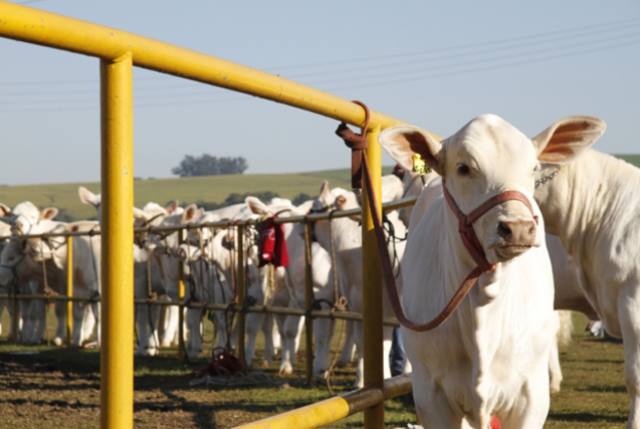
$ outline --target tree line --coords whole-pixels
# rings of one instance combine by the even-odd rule
[[[172,168],[172,173],[181,177],[188,177],[214,175],[242,174],[248,169],[248,163],[244,157],[218,157],[207,154],[203,154],[199,156],[186,155],[177,167]]]

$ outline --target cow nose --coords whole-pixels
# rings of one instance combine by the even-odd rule
[[[536,229],[536,225],[534,221],[500,221],[497,228],[498,235],[510,244],[521,245],[533,245],[535,241]]]

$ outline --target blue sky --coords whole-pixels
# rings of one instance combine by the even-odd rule
[[[634,127],[640,118],[640,5],[637,0],[492,1],[441,2],[425,1],[232,1],[129,1],[31,0],[30,6],[144,35],[292,78],[350,99],[364,100],[373,108],[447,136],[476,115],[489,112],[498,114],[532,136],[556,119],[573,113],[599,116],[608,123],[608,131],[595,147],[609,153],[640,153],[640,140]],[[220,156],[245,156],[252,172],[291,172],[346,167],[350,158],[345,146],[333,135],[335,121],[281,105],[136,68],[135,75],[135,175],[139,177],[168,177],[183,155],[207,153]],[[0,184],[96,181],[99,177],[99,147],[98,60],[0,38],[0,136],[4,159],[0,173]]]

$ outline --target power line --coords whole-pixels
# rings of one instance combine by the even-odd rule
[[[549,48],[518,52],[514,54],[480,58],[479,60],[461,62],[430,67],[426,70],[422,69],[408,69],[401,73],[397,71],[390,73],[379,73],[374,69],[372,74],[355,76],[359,83],[352,84],[348,83],[348,79],[332,79],[314,82],[315,85],[322,84],[333,85],[330,90],[362,88],[412,82],[440,77],[453,76],[473,72],[493,70],[525,64],[536,63],[623,47],[633,46],[640,42],[639,33],[625,33],[602,39],[570,44],[554,50]],[[136,107],[159,107],[216,103],[243,100],[247,98],[230,98],[204,99],[200,97],[193,99],[175,96],[169,101],[162,103],[145,103],[136,101]],[[9,109],[0,110],[4,112],[17,111],[33,111],[29,107],[41,110],[48,110],[42,104],[34,106],[14,105]],[[93,102],[89,108],[97,108],[97,94],[92,100],[39,100],[59,104],[63,102]],[[156,96],[147,98],[166,98],[166,94],[152,94]],[[76,110],[75,106],[63,106],[62,111],[66,108]],[[189,94],[193,96],[200,96],[209,94]],[[76,109],[86,109],[85,106]],[[618,43],[605,43],[606,42],[620,42]],[[365,82],[373,79],[373,82]]]

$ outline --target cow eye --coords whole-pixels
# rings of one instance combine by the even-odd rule
[[[470,174],[470,170],[469,166],[463,163],[458,163],[456,168],[457,170],[458,175],[463,176],[467,176]]]

